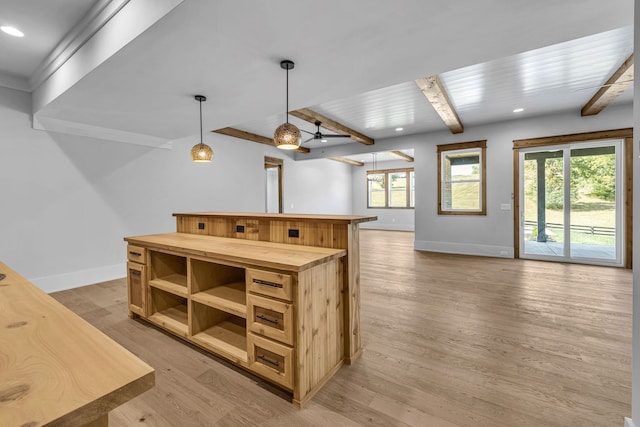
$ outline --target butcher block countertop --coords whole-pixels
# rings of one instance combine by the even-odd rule
[[[108,412],[118,406],[154,386],[155,380],[154,369],[4,264],[0,262],[0,426],[6,427],[21,426],[76,426],[88,424],[103,426],[108,425]]]
[[[193,255],[234,262],[250,264],[256,266],[293,271],[301,271],[323,263],[346,255],[346,250],[247,240],[182,233],[166,233],[141,236],[128,237],[124,239],[131,244],[158,249],[175,250]]]
[[[190,213],[174,213],[173,216],[217,217],[250,218],[280,220],[289,220],[287,221],[297,220],[321,222],[356,224],[376,220],[376,216],[341,215],[307,214],[252,213],[244,212],[192,212]]]

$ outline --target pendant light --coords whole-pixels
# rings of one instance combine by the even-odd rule
[[[211,147],[203,143],[202,118],[202,102],[206,101],[206,97],[202,95],[195,95],[195,100],[199,101],[200,109],[200,143],[193,146],[191,150],[191,159],[195,162],[211,162],[214,153]]]
[[[366,171],[368,172],[367,177],[367,181],[371,183],[375,182],[377,180],[371,175],[369,175],[369,172],[376,172],[377,170],[377,153],[371,153],[372,155],[373,160],[372,161],[372,171]]]
[[[295,125],[288,123],[288,71],[294,68],[294,62],[290,60],[284,60],[280,62],[280,67],[286,70],[286,122],[279,126],[274,133],[274,143],[277,148],[285,150],[294,150],[300,147],[301,141],[301,134],[299,129]]]

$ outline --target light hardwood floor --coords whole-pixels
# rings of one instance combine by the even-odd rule
[[[51,294],[57,299],[156,368],[156,387],[110,413],[110,426],[230,426],[251,425],[274,426],[552,426],[623,426],[623,416],[630,416],[631,382],[631,271],[623,269],[531,261],[449,255],[412,251],[413,232],[361,231],[362,330],[364,355],[353,365],[343,367],[301,412],[297,410],[275,388],[138,320],[127,319],[125,279]]]

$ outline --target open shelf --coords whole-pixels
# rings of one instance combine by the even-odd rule
[[[217,352],[225,353],[233,358],[247,363],[246,328],[231,321],[223,321],[198,333],[192,337],[193,340],[203,346]]]
[[[191,300],[232,314],[242,318],[246,318],[246,299],[245,282],[234,282],[227,284],[218,286],[196,293],[191,296]]]
[[[181,304],[155,313],[150,316],[149,320],[181,336],[186,336],[188,331],[187,306]]]
[[[162,277],[155,278],[149,281],[149,285],[156,288],[163,290],[182,297],[186,298],[188,294],[187,289],[187,276],[177,273],[175,273]]]
[[[188,320],[187,299],[166,291],[152,287],[150,288],[151,296],[151,304],[149,320],[166,329],[180,336],[187,337],[188,333]]]
[[[198,344],[211,351],[216,352],[224,356],[245,364],[247,363],[247,343],[246,320],[222,310],[192,300],[190,308],[192,321],[191,326],[191,339]]]
[[[188,296],[187,285],[187,257],[156,251],[149,251],[150,263],[149,285],[178,296],[185,298]]]

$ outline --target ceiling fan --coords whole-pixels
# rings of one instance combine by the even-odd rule
[[[311,137],[301,143],[303,143],[310,142],[308,141],[315,140],[322,140],[326,138],[350,138],[350,135],[342,134],[330,134],[324,135],[320,132],[320,128],[321,122],[316,120],[314,124],[317,128],[317,131],[314,133],[306,131],[302,129],[300,129],[301,131],[314,136]]]

